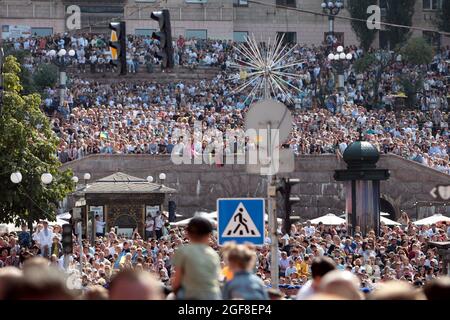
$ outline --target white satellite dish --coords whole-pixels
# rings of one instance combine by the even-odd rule
[[[266,129],[267,131],[269,124],[271,129],[279,129],[279,143],[281,144],[288,138],[292,128],[292,122],[293,122],[291,113],[283,103],[271,99],[267,99],[258,102],[251,105],[245,117],[245,126],[246,130],[253,129],[257,130]]]

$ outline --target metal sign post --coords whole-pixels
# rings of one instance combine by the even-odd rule
[[[283,36],[273,43],[269,43],[265,48],[261,48],[254,38],[247,38],[246,43],[235,48],[244,59],[238,59],[230,65],[241,71],[243,67],[252,70],[245,78],[245,82],[236,89],[238,93],[253,84],[253,86],[247,99],[251,97],[252,101],[261,92],[264,100],[254,104],[250,107],[246,115],[245,124],[246,129],[261,130],[267,130],[267,149],[268,159],[267,163],[257,165],[255,169],[261,168],[260,175],[267,175],[267,201],[269,228],[271,243],[271,262],[270,267],[272,288],[279,289],[279,277],[278,238],[277,234],[278,226],[276,204],[276,174],[280,171],[279,150],[281,143],[287,139],[292,129],[292,115],[285,105],[271,98],[283,93],[287,100],[292,101],[288,93],[291,88],[297,89],[286,79],[298,79],[299,75],[293,73],[288,69],[299,64],[303,61],[293,61],[287,62],[286,58],[296,47],[289,48],[283,41]],[[294,167],[288,165],[293,162],[293,153],[287,152],[284,160],[290,169],[282,168],[283,172],[293,171]],[[255,170],[253,164],[249,164],[246,170],[250,173]],[[260,144],[258,149],[265,149]],[[275,136],[271,135],[273,129]],[[277,141],[271,141],[277,137]]]
[[[82,276],[82,272],[83,268],[82,264],[83,252],[82,235],[82,223],[78,221],[77,226],[78,240],[80,248],[79,260],[80,277]]]

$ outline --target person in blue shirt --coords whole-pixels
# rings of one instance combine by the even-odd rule
[[[19,244],[21,247],[25,247],[29,248],[31,245],[31,238],[30,234],[27,230],[27,226],[24,224],[22,224],[21,229],[22,227],[22,231],[18,234]]]
[[[263,281],[257,276],[250,271],[255,267],[256,253],[246,245],[240,245],[232,244],[227,248],[225,250],[225,256],[230,269],[234,275],[232,279],[223,286],[223,299],[228,300],[236,299],[251,300],[268,300],[269,298],[267,290],[264,285]]]

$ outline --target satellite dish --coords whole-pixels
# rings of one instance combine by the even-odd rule
[[[258,102],[251,105],[245,117],[245,126],[246,130],[252,129],[259,130],[263,129],[267,130],[269,125],[271,129],[279,129],[279,143],[282,144],[288,138],[292,128],[292,122],[293,122],[291,113],[285,105],[280,102],[271,99],[267,99]]]

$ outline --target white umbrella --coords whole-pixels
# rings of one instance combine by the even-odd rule
[[[202,217],[208,220],[215,225],[216,223],[216,222],[212,216],[211,215],[211,214],[204,212],[196,212],[194,215],[194,217]],[[171,226],[187,226],[190,221],[191,221],[193,217],[186,219],[176,222],[170,223]]]
[[[217,220],[217,215],[218,217],[217,211],[213,211],[215,212],[207,213],[205,215],[206,217],[211,218]],[[264,217],[266,223],[268,220],[268,214],[265,214]],[[281,218],[277,218],[278,223],[282,223],[282,219]]]
[[[331,213],[327,214],[318,218],[310,220],[311,224],[318,224],[321,222],[325,225],[339,225],[347,222],[346,221],[346,220],[335,215]]]
[[[0,224],[0,235],[5,233],[9,233],[14,231],[18,231],[21,230],[21,227],[16,227],[15,224]]]
[[[396,225],[401,225],[401,224],[395,221],[382,216],[380,218],[380,222],[385,223],[383,224],[393,226]]]
[[[429,225],[434,224],[440,222],[450,222],[450,218],[441,214],[436,214],[434,215],[429,217],[413,222],[416,225]]]
[[[187,218],[189,219],[180,220],[182,221],[174,222],[170,223],[171,226],[183,226],[183,227],[188,225],[188,223],[194,218]],[[212,223],[214,228],[217,222],[213,219],[208,218],[204,217],[205,218]]]
[[[56,221],[49,222],[49,225],[54,226],[52,225],[56,225],[56,224],[62,227],[64,224],[68,224],[70,223],[66,220],[62,219],[58,217],[57,216]]]
[[[71,218],[71,214],[69,212],[65,212],[65,213],[57,215],[57,218],[63,219],[65,220],[69,220]]]

